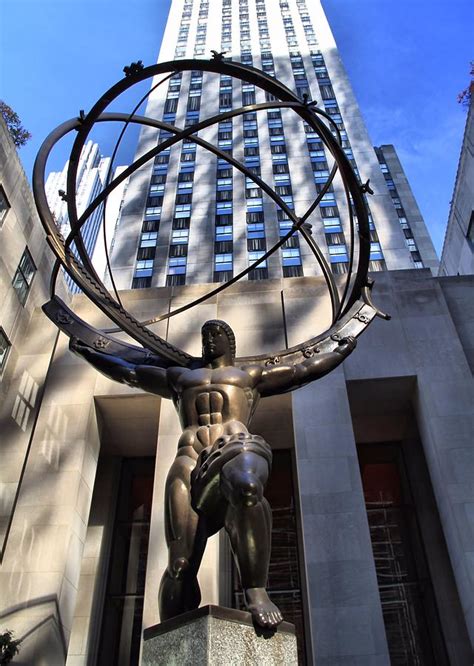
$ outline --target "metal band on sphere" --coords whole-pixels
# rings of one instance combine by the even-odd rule
[[[156,355],[174,365],[191,366],[196,359],[153,333],[147,326],[177,315],[217,294],[249,273],[283,245],[296,232],[300,233],[309,246],[323,274],[331,300],[332,322],[328,331],[290,348],[237,360],[267,366],[282,363],[294,363],[320,351],[328,351],[337,347],[337,338],[359,335],[376,315],[387,317],[373,306],[370,296],[371,283],[367,276],[370,252],[370,235],[368,215],[363,195],[371,188],[360,184],[341,146],[339,131],[329,115],[307,100],[301,101],[291,90],[275,79],[252,67],[222,59],[218,54],[213,60],[181,60],[163,63],[144,68],[138,64],[125,68],[126,76],[107,91],[88,113],[63,123],[48,136],[38,153],[33,174],[33,189],[36,203],[49,243],[57,258],[51,281],[51,300],[43,309],[64,332],[71,336],[80,337],[112,354],[119,349],[134,359],[148,359]],[[227,282],[219,285],[191,303],[143,322],[138,321],[123,306],[115,285],[113,295],[108,291],[95,271],[82,240],[81,229],[95,210],[121,182],[162,152],[186,138],[208,150],[255,182],[286,214],[292,222],[292,227],[279,241],[256,261]],[[251,112],[276,108],[292,109],[316,133],[334,158],[334,166],[320,193],[303,216],[299,217],[271,187],[239,161],[198,136],[198,132],[219,122]],[[106,108],[124,92],[144,80],[159,76],[165,77],[152,87],[151,93],[175,73],[193,70],[228,75],[254,85],[275,97],[273,101],[245,106],[212,116],[184,129],[177,128],[154,118],[135,115],[136,110],[149,93],[143,97],[131,113],[108,113]],[[81,152],[95,124],[116,121],[124,123],[114,154],[127,127],[134,124],[167,130],[172,136],[144,154],[107,185],[82,215],[78,214],[75,196],[75,185]],[[338,170],[341,176],[348,201],[350,232],[349,271],[341,294],[338,289],[329,264],[305,224],[331,185]],[[44,183],[47,159],[56,143],[71,131],[77,133],[71,152],[68,170],[66,199],[71,230],[67,238],[63,240],[47,204]],[[98,331],[79,319],[55,294],[55,285],[60,266],[64,268],[81,289],[114,323],[115,327]],[[125,345],[110,334],[123,330],[142,346]]]

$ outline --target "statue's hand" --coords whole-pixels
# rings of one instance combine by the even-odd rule
[[[343,338],[339,341],[338,346],[335,351],[345,356],[349,355],[355,348],[357,344],[357,339],[351,336],[346,336],[348,337]]]

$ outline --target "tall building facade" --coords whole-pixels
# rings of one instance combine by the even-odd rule
[[[437,258],[420,213],[416,211],[416,223],[408,227],[400,193],[396,203],[378,162],[320,2],[264,0],[173,0],[158,61],[210,57],[211,49],[225,53],[225,57],[260,69],[283,82],[301,97],[317,100],[319,107],[332,117],[341,134],[343,148],[362,183],[369,179],[375,195],[367,198],[371,229],[371,270],[429,267],[437,271]],[[291,221],[251,180],[189,139],[157,156],[154,163],[132,176],[113,253],[113,266],[118,287],[131,288],[225,281],[255,261],[291,228]],[[287,110],[272,109],[229,119],[201,132],[201,136],[219,146],[272,186],[288,206],[302,216],[329,177],[331,158],[318,136]],[[182,128],[224,111],[268,100],[264,92],[228,76],[195,71],[176,74],[150,95],[146,114]],[[349,261],[346,226],[348,211],[341,182],[336,182],[323,197],[318,211],[311,215],[312,233],[336,273],[346,273]],[[309,249],[294,234],[279,251],[249,274],[249,279],[256,279],[318,275],[319,270]],[[137,157],[170,135],[165,131],[142,131]]]
[[[429,267],[434,275],[437,271],[439,263],[432,241],[425,224],[424,220],[394,146],[389,144],[374,148],[397,215],[398,220],[404,234],[407,247],[410,252],[415,268]]]
[[[104,218],[104,205],[102,204],[96,208],[83,227],[82,233],[85,249],[91,258],[98,275],[104,277],[107,267],[106,251],[108,252],[114,236],[116,224],[121,208],[128,181],[126,180],[112,192],[107,201]],[[107,185],[107,179],[118,176],[126,167],[121,166],[114,169],[113,173],[109,174],[111,166],[111,157],[102,157],[98,144],[89,140],[84,147],[79,160],[76,193],[76,203],[79,216]],[[50,172],[46,181],[46,192],[48,203],[60,232],[66,238],[71,230],[67,208],[66,193],[67,173],[69,161],[60,172]],[[70,278],[66,276],[66,283],[73,293],[77,292],[78,288]],[[100,232],[105,225],[105,236]],[[107,249],[103,239],[107,239]]]
[[[440,264],[439,275],[469,275],[474,273],[474,106],[472,100],[474,92],[474,83],[470,84],[470,99],[466,123],[454,188]]]

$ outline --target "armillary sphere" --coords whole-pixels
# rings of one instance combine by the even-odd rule
[[[178,60],[145,67],[140,62],[124,68],[125,77],[109,89],[86,115],[82,110],[79,117],[66,121],[54,130],[43,143],[35,162],[33,177],[33,191],[39,214],[56,259],[51,278],[51,300],[43,306],[44,311],[62,331],[110,354],[119,354],[131,362],[153,364],[157,356],[170,365],[191,367],[197,359],[150,331],[150,325],[174,316],[210,298],[248,274],[278,249],[297,231],[307,242],[324,276],[332,307],[332,323],[327,331],[290,348],[268,354],[235,359],[237,364],[294,364],[319,353],[333,350],[343,337],[360,335],[375,316],[390,318],[374,306],[371,299],[372,282],[368,277],[370,246],[369,222],[364,196],[370,186],[360,184],[342,148],[339,130],[328,114],[306,99],[301,100],[281,82],[252,67],[227,60],[217,53],[212,60]],[[189,139],[227,162],[257,184],[286,214],[292,222],[292,227],[279,241],[256,261],[230,280],[214,288],[191,303],[146,321],[139,321],[126,310],[114,285],[112,293],[108,291],[95,271],[84,245],[81,230],[91,215],[117,186],[150,160],[184,139]],[[299,217],[271,187],[239,161],[198,136],[198,132],[217,123],[248,113],[277,108],[291,109],[317,134],[334,159],[334,164],[323,188],[303,216]],[[272,101],[244,106],[212,116],[183,129],[153,118],[134,114],[151,92],[175,74],[193,70],[227,75],[256,86],[270,94]],[[82,214],[78,214],[75,195],[77,173],[81,152],[95,123],[123,122],[123,127],[112,158],[112,163],[126,128],[132,123],[164,130],[171,136],[140,157],[113,180],[109,176],[105,187]],[[338,288],[328,263],[305,224],[330,187],[338,169],[344,186],[350,218],[350,241],[349,270],[342,290]],[[58,230],[48,205],[44,184],[47,159],[55,144],[70,132],[77,132],[71,152],[67,176],[67,192],[62,195],[66,199],[71,233],[64,239]],[[61,266],[80,288],[115,324],[115,328],[99,330],[92,327],[75,315],[55,293],[57,277]],[[130,114],[105,112],[110,104],[125,91],[143,80],[162,77],[139,102]],[[124,343],[111,334],[124,331],[142,346]]]

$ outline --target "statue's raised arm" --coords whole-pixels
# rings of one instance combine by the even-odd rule
[[[356,347],[356,340],[353,336],[340,339],[337,349],[331,352],[317,354],[303,362],[289,365],[272,366],[263,370],[261,377],[256,387],[262,397],[269,396],[290,391],[307,384],[326,375],[339,365]]]
[[[143,365],[131,363],[120,356],[105,353],[94,349],[75,338],[71,338],[69,348],[77,355],[83,358],[97,370],[112,380],[159,395],[165,398],[172,398],[172,393],[168,383],[167,370],[157,365]]]

